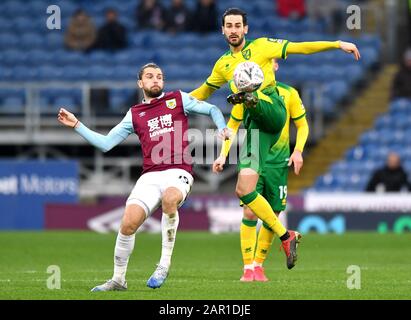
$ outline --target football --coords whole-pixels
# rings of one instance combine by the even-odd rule
[[[250,61],[246,61],[239,64],[236,68],[234,72],[233,79],[235,85],[240,92],[251,92],[256,90],[260,87],[264,80],[264,75],[262,70],[259,65],[255,63]]]

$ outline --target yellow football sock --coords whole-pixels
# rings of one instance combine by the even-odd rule
[[[273,231],[276,234],[280,237],[284,235],[287,231],[278,218],[275,214],[267,200],[256,191],[254,191],[240,198],[244,204],[245,204],[253,211],[255,215],[268,225]]]
[[[273,231],[264,223],[263,224],[263,225],[260,229],[258,235],[257,246],[254,261],[260,264],[262,264],[265,260],[267,256],[273,240],[275,235]]]
[[[243,219],[241,224],[240,231],[241,249],[244,265],[249,265],[253,263],[255,251],[256,241],[256,229],[257,221]]]

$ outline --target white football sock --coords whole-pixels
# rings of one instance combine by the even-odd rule
[[[254,264],[245,264],[244,266],[244,270],[248,269],[253,270],[254,270]]]
[[[160,265],[164,267],[169,268],[171,263],[171,259],[175,241],[176,234],[179,222],[179,215],[177,210],[175,214],[167,214],[163,213],[161,222],[162,232],[162,249],[160,261]]]
[[[253,263],[254,267],[262,267],[263,264],[261,263],[259,263],[255,261]]]
[[[135,241],[135,234],[131,235],[123,235],[119,230],[116,242],[114,256],[114,269],[113,280],[121,284],[124,284],[129,258],[133,250]]]

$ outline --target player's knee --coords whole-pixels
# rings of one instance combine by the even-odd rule
[[[124,235],[130,235],[134,234],[137,230],[139,226],[138,222],[128,218],[127,216],[124,216],[121,225],[120,232]]]
[[[128,236],[134,234],[137,230],[137,226],[135,226],[128,224],[122,224],[120,230],[120,231],[123,235],[127,235]]]
[[[252,220],[254,221],[258,219],[252,211],[252,210],[247,207],[245,207],[243,214],[243,218],[248,220]]]
[[[126,207],[125,213],[122,219],[121,226],[120,230],[122,234],[127,235],[131,235],[135,233],[145,220],[146,216],[144,209],[137,205],[130,205]]]
[[[181,191],[177,190],[166,190],[163,195],[162,200],[162,206],[163,212],[170,213],[175,211],[182,200],[182,195]]]
[[[254,190],[251,190],[246,186],[237,185],[236,188],[235,192],[236,192],[237,197],[241,198],[242,197],[252,192]]]

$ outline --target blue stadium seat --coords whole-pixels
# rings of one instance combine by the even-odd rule
[[[342,75],[353,85],[359,81],[360,80],[361,80],[364,75],[364,72],[360,65],[356,64],[357,65],[349,65],[344,68],[343,71]]]
[[[26,62],[28,66],[37,66],[54,63],[56,61],[55,58],[55,53],[49,53],[48,51],[44,51],[39,49],[35,49],[27,51],[26,50],[27,57]]]
[[[119,70],[121,68],[116,68],[116,70],[99,65],[94,65],[89,68],[88,69],[88,74],[87,76],[89,80],[95,80],[93,81],[102,80],[110,80],[114,77],[115,71]],[[122,72],[121,74],[120,72],[120,76],[123,76]],[[127,77],[122,78],[127,80]]]
[[[20,41],[20,46],[21,48],[30,49],[34,49],[38,48],[40,49],[44,47],[45,45],[45,39],[44,35],[40,35],[36,33],[25,33],[21,36]]]
[[[118,57],[113,57],[113,55],[106,51],[102,50],[97,50],[85,55],[87,59],[88,60],[94,64],[100,64],[105,65],[103,64],[109,65],[113,63],[113,61],[117,61]],[[76,57],[72,57],[77,60],[78,59],[77,55]],[[79,53],[79,55],[85,56],[84,55],[84,54]]]
[[[139,101],[132,101],[132,98],[135,93],[135,89],[130,89],[112,89],[110,90],[109,99],[109,108],[114,112],[118,110],[120,110],[124,107],[130,107],[130,104],[136,103]]]
[[[32,16],[36,16],[45,15],[46,13],[47,7],[52,4],[54,4],[59,5],[57,0],[52,3],[50,3],[43,1],[26,1],[24,2],[24,6],[27,10],[28,12],[29,13],[24,15],[28,17]],[[66,12],[61,11],[62,15]]]
[[[175,64],[179,63],[180,60],[181,62],[180,52],[176,50],[170,50],[167,48],[161,48],[157,51],[156,56],[156,57],[160,64],[164,67],[164,64]]]
[[[349,162],[343,160],[335,163],[330,167],[330,171],[335,173],[340,172],[348,172],[350,169]]]
[[[184,68],[177,64],[171,65],[165,65],[163,68],[164,73],[167,75],[168,80],[172,81],[173,80],[185,80],[189,77],[190,77],[191,70],[188,68]]]
[[[13,20],[13,25],[15,32],[24,35],[28,32],[32,32],[33,29],[38,29],[40,24],[39,19],[34,19],[31,17],[20,16],[22,17],[18,17]],[[46,14],[44,8],[44,15]],[[45,29],[45,24],[44,27]]]
[[[378,132],[374,130],[370,130],[361,135],[360,140],[361,144],[364,144],[375,143],[379,141],[379,137]]]
[[[24,112],[25,102],[24,104],[24,99],[23,97],[15,96],[10,96],[12,97],[7,97],[3,99],[2,98],[2,103],[0,105],[0,112],[2,113],[15,114],[19,114]]]
[[[339,102],[344,97],[348,94],[349,90],[347,83],[341,80],[340,81],[336,80],[338,81],[333,81],[324,83],[324,88],[323,86],[324,94],[329,97],[335,102]]]
[[[11,33],[0,33],[0,48],[3,50],[15,48],[18,46],[19,42],[19,38],[15,35]]]
[[[112,70],[112,74],[110,77],[110,79],[115,80],[123,80],[134,81],[136,80],[137,70],[128,66],[117,66]],[[106,69],[108,68],[103,68]]]
[[[385,161],[386,158],[388,154],[392,149],[389,147],[384,145],[380,145],[378,148],[370,149],[369,152],[369,157],[370,159],[374,159],[377,161]]]
[[[368,47],[360,49],[361,57],[360,62],[365,65],[366,68],[368,68],[376,64],[379,60],[379,55],[377,49],[372,47]]]
[[[28,81],[36,80],[38,76],[37,70],[32,68],[27,68],[26,66],[20,65],[21,66],[16,66],[13,68],[11,68],[12,72],[10,78],[10,80],[19,81],[21,82]]]
[[[394,121],[393,117],[389,114],[385,114],[377,118],[374,122],[374,126],[377,130],[390,128],[394,125]]]
[[[379,50],[380,50],[381,46],[381,40],[379,36],[375,34],[362,34],[360,38],[359,38],[357,42],[359,47],[366,47],[371,46],[376,49]]]
[[[222,34],[217,33],[210,33],[202,36],[201,40],[208,45],[206,46],[208,47],[213,47],[220,48],[225,45]]]
[[[8,18],[1,17],[0,20],[0,30],[5,33],[12,33],[14,30],[13,21],[10,19],[6,19]]]
[[[1,57],[2,55],[2,63],[4,66],[8,66],[12,67],[16,65],[23,65],[27,62],[28,58],[28,54],[25,52],[20,50],[14,49],[9,49],[11,50],[6,50],[2,52]]]
[[[345,158],[349,161],[361,160],[365,158],[366,156],[365,148],[361,146],[356,146],[356,147],[349,149],[345,154]]]
[[[47,48],[53,50],[64,48],[64,38],[62,32],[54,31],[52,32],[48,32],[46,36],[47,39],[46,39],[45,43]]]
[[[404,162],[403,160],[403,164],[404,168],[407,172],[409,175],[411,172],[411,158],[407,158]]]
[[[68,97],[57,97],[52,104],[52,105],[46,110],[53,113],[56,113],[61,107],[65,107],[69,109],[72,112],[78,112],[80,108],[79,107],[74,98]]]
[[[328,174],[318,177],[314,185],[315,189],[320,188],[324,190],[329,190],[334,188],[337,187],[338,183],[337,180],[335,176],[329,173]]]
[[[89,79],[89,75],[90,73],[88,68],[86,68],[79,66],[69,66],[63,68],[63,73],[61,79],[67,81],[80,81],[84,80]]]
[[[403,98],[399,98],[397,99],[396,99],[390,103],[390,112],[393,113],[410,113],[411,115],[411,99]]]
[[[409,122],[410,118],[409,118],[408,114],[405,115],[401,117],[395,116],[394,117],[394,122],[392,128],[394,128],[404,130],[408,128],[409,126]]]
[[[138,48],[142,48],[145,44],[146,35],[144,33],[140,32],[130,33],[129,31],[128,36],[128,41],[130,46],[133,47]]]
[[[6,16],[11,17],[19,17],[20,15],[24,15],[27,11],[28,10],[25,6],[25,5],[26,4],[19,1],[8,1],[1,4],[2,13]]]
[[[369,174],[362,174],[356,173],[350,175],[345,187],[347,189],[351,191],[359,192],[364,191],[368,182],[369,178]]]
[[[70,0],[59,0],[56,4],[60,7],[62,14],[71,16],[75,11],[81,7],[81,4],[75,3],[74,1]]]
[[[56,66],[44,65],[46,66],[42,66],[37,69],[38,73],[38,79],[41,80],[60,80],[62,77],[63,73],[63,69],[62,68],[54,67]]]
[[[158,63],[156,56],[156,52],[153,50],[147,50],[140,48],[138,49],[133,49],[129,50],[129,51],[131,55],[130,61],[136,69],[136,73],[138,68],[142,65],[153,61]]]
[[[329,116],[333,116],[335,114],[336,110],[336,105],[333,100],[329,97],[325,96],[323,96],[321,100],[321,102],[319,106],[324,114]]]

